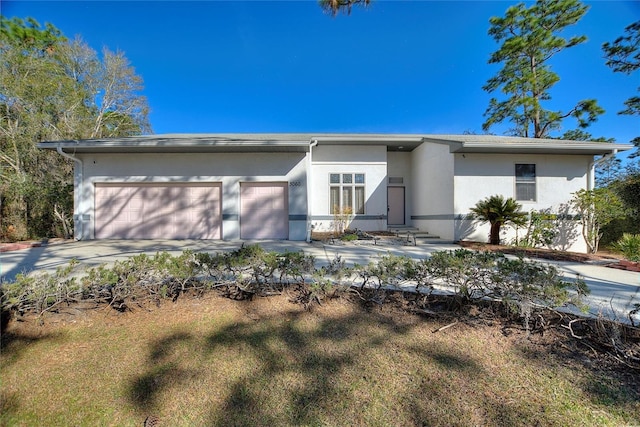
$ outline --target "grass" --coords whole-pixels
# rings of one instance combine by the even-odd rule
[[[30,320],[12,323],[4,336],[0,364],[0,425],[20,426],[43,425],[110,425],[117,426],[140,425],[147,415],[157,415],[166,426],[274,426],[287,425],[438,426],[612,425],[640,424],[640,399],[632,384],[556,350],[548,336],[528,339],[516,331],[506,335],[500,325],[458,324],[439,333],[432,332],[446,323],[410,314],[391,304],[369,310],[358,304],[336,299],[308,313],[282,296],[237,302],[210,295],[200,298],[183,298],[174,303],[123,314],[102,310],[48,316],[43,327]]]

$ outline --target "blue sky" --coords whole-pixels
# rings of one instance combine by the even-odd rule
[[[499,47],[487,34],[490,16],[501,16],[514,1],[376,1],[367,9],[355,8],[350,16],[341,15],[334,18],[323,13],[315,1],[207,1],[185,2],[155,1],[99,1],[44,2],[3,0],[0,5],[3,16],[34,17],[41,23],[51,22],[68,37],[79,35],[94,49],[122,50],[143,80],[151,111],[150,117],[154,133],[227,132],[315,132],[482,133],[483,114],[491,96],[481,88],[499,69],[499,65],[489,65],[486,60]],[[569,28],[564,35],[586,34],[590,41],[557,55],[551,64],[562,80],[553,89],[550,108],[566,110],[582,99],[596,98],[606,112],[588,131],[595,136],[612,137],[623,144],[640,135],[639,118],[616,115],[640,84],[640,74],[628,76],[612,72],[605,66],[600,45],[623,34],[624,27],[640,18],[640,2],[601,1],[585,3],[592,7],[578,25]],[[509,124],[490,129],[495,134],[505,133]],[[576,128],[575,122],[567,119],[564,130]]]

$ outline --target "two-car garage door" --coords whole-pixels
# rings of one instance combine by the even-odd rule
[[[155,183],[149,184],[95,183],[95,239],[222,239],[222,188],[220,183]],[[286,182],[252,182],[240,184],[240,239],[288,239],[288,186]]]
[[[221,239],[221,184],[210,183],[196,184],[191,183],[177,184],[156,183],[152,184],[95,184],[95,239]]]

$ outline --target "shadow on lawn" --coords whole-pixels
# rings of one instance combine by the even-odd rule
[[[6,369],[22,357],[22,353],[28,350],[29,347],[39,342],[48,341],[56,343],[61,342],[65,339],[65,334],[57,332],[39,333],[38,334],[16,333],[12,331],[4,331],[0,337],[0,352],[2,356],[2,368]]]
[[[235,382],[220,410],[213,412],[207,425],[219,426],[238,425],[270,426],[277,425],[319,425],[327,423],[333,409],[341,404],[365,406],[363,402],[357,403],[336,378],[351,370],[355,382],[365,382],[374,381],[369,371],[359,369],[370,350],[379,347],[391,336],[403,335],[411,331],[415,323],[400,322],[391,315],[376,311],[367,311],[362,309],[353,313],[322,319],[311,331],[300,328],[298,322],[309,313],[291,311],[286,315],[290,321],[285,322],[279,317],[261,320],[257,323],[235,325],[208,336],[209,351],[214,352],[219,348],[241,344],[250,349],[255,358],[261,362],[261,368],[257,374],[250,372]],[[287,387],[285,398],[279,409],[269,393],[279,387]],[[289,373],[298,379],[295,384],[279,383],[274,386],[270,381]],[[283,343],[282,347],[274,348],[273,341]]]
[[[27,352],[30,346],[43,341],[59,342],[64,340],[64,335],[60,333],[34,334],[29,334],[17,333],[10,331],[3,331],[0,337],[0,355],[1,367],[0,372],[10,370],[12,365],[22,358],[23,353]],[[4,382],[5,388],[0,390],[0,425],[12,425],[16,420],[14,418],[19,411],[21,400],[21,396],[14,392],[7,392],[5,383]]]
[[[320,315],[309,322],[309,318],[318,315],[294,309],[276,314],[255,315],[213,330],[208,336],[200,337],[184,332],[170,333],[149,345],[147,370],[129,384],[129,399],[136,407],[143,410],[161,412],[157,405],[158,396],[191,381],[196,382],[211,369],[222,370],[218,357],[241,358],[228,374],[226,384],[213,384],[218,397],[203,425],[219,426],[242,425],[263,426],[286,425],[314,425],[339,423],[352,416],[354,424],[366,424],[465,425],[489,424],[516,425],[526,418],[526,409],[503,401],[500,397],[474,392],[474,384],[478,377],[490,375],[479,363],[458,348],[457,343],[435,347],[427,340],[418,344],[404,344],[403,336],[410,334],[424,319],[406,314],[398,316],[384,308],[369,310],[359,307],[349,312],[331,316]],[[205,360],[204,367],[193,370],[184,370],[173,349],[181,346],[196,352],[195,357]],[[400,357],[408,358],[405,365],[394,360],[395,350]],[[453,376],[458,382],[452,386],[449,379]],[[434,367],[439,367],[437,376],[433,376]],[[451,403],[452,396],[460,401]]]
[[[170,356],[174,348],[186,342],[191,342],[194,337],[190,334],[181,332],[173,333],[155,341],[151,345],[151,350],[148,357],[149,365],[149,369],[142,375],[134,379],[129,386],[128,393],[129,398],[138,408],[148,411],[154,408],[157,395],[164,389],[174,386],[182,384],[196,377],[198,372],[191,371],[181,368],[178,361],[171,360]]]
[[[516,346],[518,353],[533,364],[538,365],[542,368],[552,367],[559,370],[568,369],[576,371],[587,372],[587,375],[581,375],[576,383],[576,392],[580,394],[594,405],[604,408],[615,406],[629,408],[630,413],[637,413],[638,417],[632,420],[627,420],[630,426],[640,423],[640,378],[633,369],[627,369],[610,355],[606,354],[593,355],[591,346],[582,345],[581,341],[571,339],[567,337],[563,346],[553,345],[534,346],[530,343],[526,343]]]

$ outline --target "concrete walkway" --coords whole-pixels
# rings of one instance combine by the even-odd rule
[[[219,252],[237,249],[243,244],[257,243],[267,250],[280,252],[289,251],[302,251],[315,257],[319,268],[330,261],[337,255],[350,266],[354,264],[366,264],[386,254],[403,255],[418,259],[428,257],[433,251],[453,250],[461,247],[453,244],[427,244],[416,246],[409,246],[386,244],[374,245],[372,241],[366,241],[344,244],[338,241],[334,244],[312,243],[289,241],[263,241],[175,240],[103,240],[99,241],[84,241],[47,245],[26,249],[0,253],[0,281],[12,281],[18,273],[36,271],[52,271],[75,258],[85,267],[92,267],[124,259],[142,253],[152,255],[163,250],[176,255],[187,249],[200,252]],[[578,275],[585,280],[592,292],[588,301],[591,315],[602,315],[628,322],[627,314],[640,302],[640,273],[621,270],[590,264],[541,260],[540,262],[556,265],[567,279],[574,279]],[[640,314],[635,319],[640,323]]]

